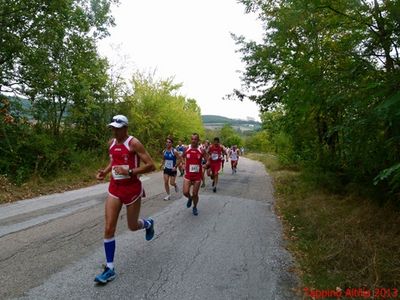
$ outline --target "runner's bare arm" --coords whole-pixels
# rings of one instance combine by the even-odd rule
[[[186,154],[185,156],[186,151],[187,150],[185,150],[182,155],[181,158],[182,167],[183,166],[185,166],[186,162]]]
[[[96,175],[96,179],[99,180],[103,180],[105,177],[111,170],[112,164],[112,160],[110,156],[110,160],[108,165],[103,169],[99,169]],[[108,143],[109,148],[112,142],[112,141],[111,139]]]
[[[130,148],[132,152],[133,151],[137,153],[140,158],[141,162],[140,166],[134,169],[132,169],[132,174],[135,175],[147,173],[155,170],[156,169],[153,160],[150,155],[139,140],[135,138],[133,138],[130,144]],[[126,170],[127,174],[126,175],[128,174],[128,170]]]
[[[210,155],[204,150],[202,150],[203,154],[203,158],[206,160],[206,164],[204,165],[205,169],[208,169],[210,165]]]
[[[174,154],[177,160],[176,161],[176,165],[175,169],[176,168],[182,165],[182,157],[177,150],[174,150]]]

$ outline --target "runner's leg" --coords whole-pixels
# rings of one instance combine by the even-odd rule
[[[201,182],[199,181],[195,181],[193,184],[192,196],[193,204],[194,207],[198,207],[197,206],[199,199],[199,190]]]
[[[168,183],[169,179],[169,175],[167,174],[163,174],[164,184],[165,190],[167,194],[167,197],[165,198],[169,197],[170,193],[169,185]]]
[[[190,193],[190,187],[192,183],[191,181],[185,178],[184,177],[183,188],[183,192],[184,196],[188,198],[186,205],[187,208],[190,208],[192,204],[192,197]]]
[[[201,183],[202,181],[201,187],[205,187],[205,174],[204,176],[205,172],[205,168],[202,168],[202,174]]]
[[[140,211],[141,207],[141,197],[134,202],[130,205],[126,207],[127,211],[127,220],[128,228],[132,231],[136,231],[144,228],[144,224],[143,220],[139,220]]]
[[[145,219],[139,219],[140,212],[141,206],[141,198],[139,197],[136,201],[131,204],[127,206],[127,218],[128,228],[132,231],[136,231],[140,229],[145,229],[146,231],[146,240],[150,240],[153,238],[154,234],[154,222],[151,218]]]
[[[169,176],[169,181],[171,186],[174,186],[176,192],[178,192],[178,187],[176,183],[176,176]]]
[[[119,214],[122,207],[122,204],[120,200],[116,198],[109,195],[106,200],[105,205],[105,220],[104,241],[104,245],[105,253],[106,257],[107,267],[114,270],[114,258],[116,243],[115,239],[115,235],[118,219]]]
[[[184,196],[188,198],[192,197],[191,196],[190,193],[190,189],[191,181],[186,179],[186,177],[183,181],[183,189],[182,191]]]

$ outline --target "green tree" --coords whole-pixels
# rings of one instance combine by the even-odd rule
[[[83,141],[90,147],[97,146],[91,142],[104,136],[104,129],[100,131],[96,126],[101,123],[103,127],[109,101],[108,90],[107,62],[98,56],[95,44],[96,40],[107,35],[108,26],[113,25],[113,19],[110,14],[110,4],[118,2],[113,0],[102,0],[84,1],[76,0],[50,1],[0,1],[0,92],[2,100],[2,119],[7,122],[0,122],[0,146],[4,151],[0,164],[0,173],[9,175],[15,181],[22,182],[32,174],[46,175],[68,167],[76,149],[85,148]],[[29,111],[26,115],[22,114],[26,99],[30,99]],[[18,96],[11,99],[10,93]]]
[[[200,109],[194,99],[188,99],[178,94],[181,84],[174,84],[172,79],[160,80],[155,79],[154,75],[144,74],[137,72],[132,79],[133,92],[125,96],[123,101],[119,104],[117,108],[121,112],[126,112],[134,125],[132,129],[134,134],[141,140],[145,141],[146,145],[152,154],[158,153],[164,148],[165,138],[170,136],[176,141],[180,139],[188,141],[190,136],[193,132],[197,132],[202,136],[204,133]]]
[[[293,151],[292,159],[302,161],[306,164],[316,164],[324,170],[344,174],[347,178],[371,184],[375,176],[378,181],[399,177],[399,169],[395,167],[400,158],[400,150],[399,115],[391,110],[400,107],[399,96],[400,79],[399,38],[399,1],[383,1],[305,0],[258,1],[242,0],[248,10],[257,11],[265,27],[264,41],[260,43],[246,41],[244,37],[235,37],[243,56],[243,60],[247,65],[243,78],[244,83],[247,88],[242,91],[234,91],[234,95],[242,99],[246,97],[258,103],[265,111],[281,109],[283,113],[277,124],[282,130],[279,136],[292,145]],[[397,189],[391,180],[392,192]]]
[[[226,124],[221,128],[220,133],[220,139],[223,144],[228,147],[229,147],[233,145],[237,145],[238,147],[242,146],[243,142],[242,139],[238,133],[236,133],[236,132],[231,125],[227,124]]]

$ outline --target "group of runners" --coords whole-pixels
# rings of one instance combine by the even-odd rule
[[[106,264],[103,271],[95,277],[94,281],[101,284],[105,284],[116,277],[114,266],[114,257],[116,246],[115,235],[119,214],[124,204],[126,207],[128,228],[132,231],[145,230],[145,239],[149,241],[154,237],[154,220],[150,218],[139,218],[141,205],[141,198],[145,196],[142,184],[139,179],[140,175],[154,171],[156,168],[153,160],[141,142],[136,138],[128,134],[128,119],[123,115],[116,115],[108,125],[112,129],[114,138],[110,140],[108,145],[110,161],[104,169],[99,170],[96,176],[97,180],[104,180],[107,174],[111,173],[107,199],[105,205],[104,248],[106,260]],[[219,171],[223,169],[225,161],[231,160],[232,174],[236,174],[240,151],[235,144],[232,148],[227,148],[221,144],[218,137],[214,138],[212,145],[207,140],[200,144],[200,136],[196,133],[192,133],[190,145],[184,146],[181,140],[175,148],[172,139],[168,136],[162,158],[162,164],[165,190],[167,195],[163,200],[170,200],[170,186],[174,187],[176,193],[180,191],[176,181],[178,170],[183,178],[183,185],[182,189],[183,195],[187,198],[186,207],[192,209],[192,214],[198,216],[199,188],[205,186],[205,173],[212,179],[213,192],[217,192],[218,178]]]
[[[196,173],[195,180],[190,179],[192,181],[197,181],[197,177],[200,177],[201,187],[205,187],[205,174],[211,178],[212,182],[213,192],[217,192],[218,179],[220,171],[223,172],[224,168],[224,163],[230,159],[231,163],[232,174],[237,173],[237,166],[239,158],[239,150],[235,144],[232,148],[227,148],[221,144],[219,138],[215,137],[211,145],[207,139],[200,145],[198,134],[192,134],[198,137],[198,140],[194,141],[192,136],[191,144],[187,146],[183,145],[181,140],[175,148],[173,145],[173,139],[169,137],[166,140],[166,146],[162,153],[162,157],[161,168],[163,169],[164,183],[166,194],[167,194],[164,200],[170,200],[170,186],[174,186],[175,192],[180,191],[176,183],[177,172],[180,171],[180,177],[183,177],[186,171],[185,179],[188,180],[194,176],[190,173]],[[200,162],[201,169],[198,173],[193,171],[193,166],[190,170],[190,163],[187,164],[186,160],[192,160],[190,157],[192,151],[187,152],[190,148],[198,149],[199,155],[201,155]],[[185,170],[187,166],[189,170]]]

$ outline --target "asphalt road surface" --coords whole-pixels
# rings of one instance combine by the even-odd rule
[[[186,208],[186,200],[181,193],[172,193],[171,201],[162,201],[165,194],[160,171],[142,177],[147,196],[142,203],[141,215],[145,217],[151,216],[155,221],[155,238],[149,242],[144,239],[144,231],[131,232],[127,230],[126,217],[124,208],[119,221],[116,238],[117,244],[115,259],[117,278],[103,287],[94,283],[94,276],[101,272],[104,261],[103,238],[103,220],[107,183],[75,191],[51,195],[0,206],[0,299],[230,299],[297,299],[292,290],[297,286],[298,279],[290,271],[293,264],[291,256],[285,249],[280,221],[274,213],[271,181],[262,164],[245,158],[240,158],[237,174],[232,175],[228,164],[221,175],[218,193],[212,193],[211,181],[207,177],[207,186],[200,191],[199,216],[193,216],[190,209]],[[182,187],[182,178],[178,177],[177,183]]]

